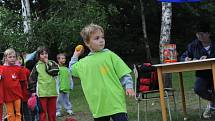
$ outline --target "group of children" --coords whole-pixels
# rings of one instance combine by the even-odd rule
[[[27,104],[28,100],[31,96],[35,96],[35,95],[39,97],[39,102],[42,109],[39,115],[39,121],[46,121],[46,114],[48,114],[49,121],[56,121],[56,116],[61,116],[61,104],[63,104],[68,114],[72,115],[73,113],[71,104],[69,100],[69,93],[73,86],[73,81],[71,77],[71,74],[65,64],[66,62],[66,58],[65,54],[61,53],[57,55],[57,58],[59,66],[59,73],[57,77],[54,77],[48,74],[46,70],[46,64],[51,60],[48,60],[48,49],[44,47],[39,47],[35,54],[37,62],[35,66],[36,70],[38,74],[37,78],[37,82],[34,84],[28,82],[31,71],[24,66],[24,61],[23,56],[18,53],[12,48],[7,49],[4,53],[3,61],[3,65],[0,66],[0,118],[2,121],[3,107],[3,102],[6,106],[7,120],[10,121],[34,121],[35,117],[34,112],[29,109]],[[31,87],[31,89],[28,88]],[[31,91],[34,90],[36,91]]]
[[[50,62],[48,58],[48,49],[44,47],[40,47],[37,49],[36,56],[37,62],[35,66],[38,74],[36,83],[28,83],[28,77],[31,72],[21,65],[14,49],[7,49],[4,54],[4,65],[0,67],[0,119],[2,119],[2,107],[3,103],[6,105],[8,121],[21,121],[21,116],[26,114],[21,113],[21,102],[27,102],[29,97],[28,93],[30,89],[30,96],[38,96],[42,110],[39,114],[39,121],[46,121],[48,116],[48,121],[56,121],[56,116],[61,116],[61,104],[63,103],[66,110],[69,114],[73,114],[72,106],[69,100],[69,92],[72,87],[73,89],[73,83],[71,75],[80,78],[83,91],[94,119],[94,121],[109,121],[110,117],[114,121],[128,121],[128,118],[126,108],[125,94],[129,96],[134,96],[135,94],[133,87],[133,81],[130,74],[131,70],[117,54],[105,48],[104,30],[101,26],[94,24],[90,24],[82,29],[81,34],[83,41],[90,51],[88,55],[78,61],[79,56],[83,54],[84,49],[79,50],[75,50],[73,55],[69,64],[69,69],[65,66],[66,56],[62,53],[57,55],[57,58],[59,66],[59,72],[57,78],[50,75],[47,71],[46,64]],[[24,121],[32,121],[27,119]]]

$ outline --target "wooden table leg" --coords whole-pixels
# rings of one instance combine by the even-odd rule
[[[179,77],[180,81],[179,79],[180,85],[180,90],[182,101],[182,106],[184,117],[184,119],[187,118],[186,104],[185,97],[184,88],[183,79],[182,72],[179,72]]]
[[[157,68],[158,78],[159,85],[160,99],[162,113],[162,117],[163,121],[167,121],[167,114],[165,101],[164,96],[164,92],[163,79],[162,68],[160,67]]]
[[[213,63],[212,66],[212,71],[213,79],[214,91],[215,93],[215,63]]]

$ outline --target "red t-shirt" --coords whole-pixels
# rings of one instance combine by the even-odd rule
[[[21,87],[20,82],[21,81],[25,79],[24,76],[23,72],[22,71],[22,67],[14,65],[15,66],[3,66],[3,70],[2,77],[3,83],[4,97],[4,101],[6,102],[10,102],[18,99],[22,99],[22,91]]]
[[[3,69],[1,65],[0,67],[0,105],[3,104],[3,96],[4,98],[3,93],[3,84],[2,75]],[[0,108],[1,108],[1,107],[0,106]]]
[[[29,94],[27,88],[28,84],[28,80],[30,73],[30,72],[27,68],[23,67],[22,68],[22,72],[24,75],[23,74],[24,78],[23,82],[24,81],[22,84],[22,91],[23,99],[21,99],[25,102],[27,102],[29,98]]]

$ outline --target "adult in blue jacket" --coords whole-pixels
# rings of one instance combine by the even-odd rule
[[[210,25],[207,23],[201,23],[197,26],[196,39],[194,40],[190,43],[189,44],[186,51],[182,54],[181,58],[181,62],[182,61],[199,60],[209,58],[215,58],[215,41],[211,40],[210,35]],[[200,96],[200,97],[209,101],[209,103],[202,116],[203,116],[203,118],[209,119],[213,117],[212,112],[215,111],[215,98],[214,94],[213,83],[212,70],[199,70],[201,71],[196,71],[196,80],[194,90],[196,94]]]

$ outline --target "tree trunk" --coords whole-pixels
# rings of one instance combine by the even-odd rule
[[[31,30],[30,21],[31,23],[30,16],[30,5],[29,0],[21,0],[22,6],[22,11],[23,21],[24,33],[27,34],[27,39],[26,37],[27,40],[25,44],[25,47],[28,47],[30,43],[29,43],[31,40]]]
[[[169,44],[170,42],[171,37],[170,39],[171,28],[172,8],[171,3],[163,2],[162,3],[162,18],[161,27],[160,42],[160,55],[161,55],[161,45],[164,44]],[[161,63],[163,63],[163,57],[164,56],[160,56],[160,59]]]
[[[150,47],[148,41],[146,29],[146,26],[144,12],[144,8],[142,0],[140,0],[141,14],[142,23],[142,27],[143,35],[144,35],[142,41],[143,41],[142,45],[143,43],[145,45],[146,53],[146,59],[151,61],[151,56]]]
[[[161,28],[160,41],[159,45],[160,43],[160,62],[163,63],[164,63],[163,60],[164,60],[162,55],[161,53],[162,53],[161,45],[164,44],[169,44],[171,39],[170,37],[171,31],[172,9],[172,5],[171,3],[163,2],[162,3],[162,19]],[[170,73],[166,74],[165,75],[165,84],[164,86],[165,88],[172,87],[172,74]]]

